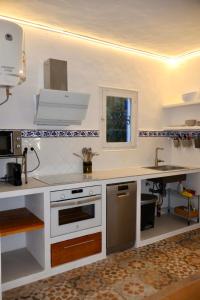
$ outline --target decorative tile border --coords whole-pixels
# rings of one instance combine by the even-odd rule
[[[170,130],[152,131],[154,130],[146,131],[143,130],[139,131],[139,137],[169,137],[167,138],[181,137],[190,136],[192,138],[199,136],[200,136],[200,130],[181,130],[173,131],[175,130]]]
[[[152,131],[154,130],[147,131],[141,130],[138,135],[140,136],[138,137],[169,137],[169,132],[167,131]]]
[[[191,138],[200,137],[200,131],[192,131],[188,130],[186,131],[170,131],[169,133],[169,137],[173,138],[178,137],[178,138],[187,137],[189,136]]]
[[[99,137],[99,130],[39,130],[31,130],[23,129],[21,130],[22,134],[22,137],[25,138],[44,138],[63,137]]]
[[[67,137],[99,137],[100,135],[100,131],[98,130],[55,130],[35,129],[21,129],[23,139],[24,138],[46,138]],[[164,137],[168,138],[181,137],[190,136],[191,138],[200,137],[200,128],[199,130],[195,129],[196,130],[139,130],[138,132],[138,136],[141,137]]]

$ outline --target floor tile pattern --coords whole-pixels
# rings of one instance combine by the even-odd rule
[[[190,276],[200,272],[200,230],[194,230],[194,231],[176,236],[138,249],[130,250],[111,255],[105,260],[64,273],[6,292],[3,296],[3,300],[140,300],[156,293],[163,288],[173,283],[175,283]]]

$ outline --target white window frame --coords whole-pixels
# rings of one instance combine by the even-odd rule
[[[101,110],[101,128],[102,142],[103,148],[111,149],[115,150],[124,149],[131,149],[136,148],[137,142],[137,128],[138,106],[138,92],[136,91],[121,89],[112,88],[104,87],[100,87]],[[107,96],[112,96],[126,98],[131,98],[131,141],[129,142],[114,142],[110,143],[106,141],[106,104]]]

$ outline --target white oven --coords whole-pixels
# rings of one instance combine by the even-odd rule
[[[53,237],[73,232],[90,228],[100,226],[102,222],[102,213],[101,204],[102,200],[101,191],[101,186],[90,186],[92,187],[87,187],[72,189],[51,192],[51,237]]]

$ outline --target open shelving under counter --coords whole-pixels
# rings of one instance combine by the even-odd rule
[[[18,249],[2,253],[2,283],[6,283],[30,275],[44,271],[43,270],[43,268],[34,257],[27,248],[21,248],[19,249]]]
[[[44,271],[45,267],[45,232],[44,209],[44,195],[41,191],[40,193],[20,195],[18,196],[12,196],[0,199],[0,227],[1,249],[1,273],[2,289],[5,290],[18,286],[23,278],[31,277]]]

